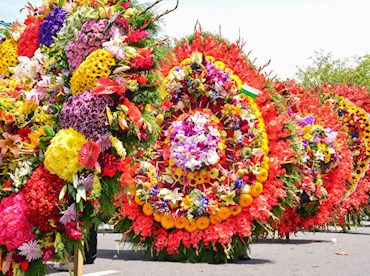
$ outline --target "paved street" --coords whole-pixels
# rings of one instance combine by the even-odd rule
[[[351,229],[350,233],[341,233],[340,229],[330,228],[329,232],[304,233],[298,233],[297,236],[292,236],[289,242],[285,240],[275,240],[269,239],[251,244],[250,260],[233,263],[216,265],[202,264],[193,264],[170,262],[160,262],[144,256],[143,252],[136,252],[128,245],[119,247],[119,253],[116,249],[120,235],[116,233],[98,233],[98,258],[93,265],[84,265],[84,275],[89,276],[111,275],[116,276],[120,275],[135,276],[190,276],[198,276],[255,275],[262,276],[266,275],[299,276],[303,275],[328,276],[332,275],[341,276],[370,275],[370,223],[366,221],[365,226]],[[67,272],[50,271],[49,275],[56,276],[68,276]]]

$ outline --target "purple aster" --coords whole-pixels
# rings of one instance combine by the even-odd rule
[[[56,37],[57,34],[63,26],[67,13],[68,12],[62,9],[57,6],[54,6],[54,8],[49,14],[43,21],[40,26],[39,39],[40,43],[49,47],[54,41],[53,37]]]
[[[67,128],[71,127],[83,134],[89,139],[96,141],[102,138],[100,137],[108,134],[108,127],[106,115],[106,105],[113,105],[113,101],[108,95],[92,95],[90,90],[83,92],[70,97],[69,98],[64,105],[59,119],[62,128]]]
[[[110,134],[106,134],[101,136],[97,139],[98,140],[96,142],[100,145],[101,151],[104,152],[108,150],[112,147],[112,144],[109,138],[110,136]]]

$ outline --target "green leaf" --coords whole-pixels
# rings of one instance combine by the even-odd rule
[[[76,195],[76,203],[80,203],[81,199],[81,196],[78,192]]]
[[[61,201],[64,197],[66,193],[67,189],[67,185],[64,185],[60,192],[59,197],[59,201]]]
[[[76,190],[77,189],[78,183],[78,175],[77,174],[73,174],[73,186]]]

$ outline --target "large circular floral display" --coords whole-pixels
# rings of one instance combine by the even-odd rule
[[[287,207],[278,226],[279,235],[287,235],[291,232],[296,232],[300,229],[305,230],[310,230],[314,227],[326,227],[328,223],[334,222],[340,210],[341,203],[346,190],[346,184],[351,180],[352,162],[352,154],[348,147],[347,140],[348,136],[336,113],[332,110],[330,101],[322,103],[317,95],[303,92],[302,88],[290,82],[285,84],[280,83],[277,87],[283,93],[288,94],[291,104],[290,113],[292,121],[295,125],[295,135],[291,137],[296,153],[296,163],[295,168],[298,181],[295,188],[298,199],[293,207]]]
[[[270,165],[268,137],[262,115],[253,98],[254,93],[262,92],[245,85],[226,63],[196,48],[196,39],[191,50],[184,54],[182,61],[172,63],[172,67],[162,70],[165,74],[163,86],[163,104],[158,116],[161,120],[162,131],[159,140],[154,148],[146,153],[147,161],[137,162],[133,177],[123,177],[120,182],[127,187],[127,193],[116,202],[119,207],[119,211],[117,228],[124,232],[124,239],[141,245],[155,255],[190,262],[223,262],[237,259],[244,254],[255,228],[254,221],[264,221],[271,216],[268,203],[270,199],[269,191],[273,190],[268,182]],[[208,37],[213,44],[209,52],[218,50],[226,44],[217,43],[214,37],[196,33],[197,39],[204,39]],[[232,57],[238,58],[242,50],[232,43],[233,50]],[[273,201],[283,194],[276,185]],[[247,76],[257,74],[252,70],[243,73]],[[187,47],[178,46],[175,51],[180,51]],[[266,182],[268,188],[265,194],[264,187]]]
[[[127,155],[152,144],[157,140],[159,130],[153,112],[146,106],[160,101],[159,78],[153,70],[159,58],[155,36],[158,26],[155,21],[165,14],[154,16],[152,9],[157,5],[144,6],[128,1],[45,1],[41,7],[36,8],[28,5],[29,14],[23,23],[15,23],[5,29],[0,42],[0,217],[5,219],[0,221],[0,267],[3,273],[9,275],[45,275],[45,262],[55,259],[67,262],[74,248],[81,249],[92,227],[110,219],[114,209],[114,195],[120,188],[121,175],[129,171]]]

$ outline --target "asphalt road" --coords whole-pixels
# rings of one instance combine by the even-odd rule
[[[98,257],[93,265],[83,265],[83,276],[94,276],[109,275],[116,276],[120,275],[129,276],[195,276],[199,275],[203,276],[254,275],[262,276],[267,275],[298,276],[322,276],[345,276],[370,275],[370,222],[364,222],[364,226],[354,228],[348,233],[342,233],[340,229],[331,228],[326,232],[313,232],[300,233],[291,237],[289,241],[269,238],[263,241],[256,242],[251,245],[250,260],[233,263],[215,265],[205,264],[196,264],[156,261],[144,255],[142,251],[135,252],[130,245],[118,246],[119,251],[117,253],[117,245],[121,235],[114,233],[98,233]],[[56,276],[68,276],[69,272],[64,272],[49,270],[49,275]]]

